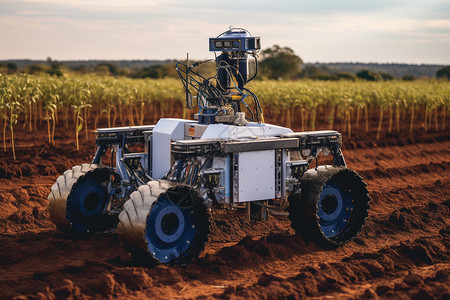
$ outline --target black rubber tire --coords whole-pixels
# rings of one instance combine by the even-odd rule
[[[83,236],[87,236],[98,233],[110,233],[115,231],[118,223],[118,216],[108,214],[107,207],[109,203],[109,199],[107,189],[108,184],[111,180],[113,172],[109,167],[101,166],[93,170],[89,171],[84,175],[80,177],[73,186],[67,199],[66,218],[70,225],[73,233]],[[88,201],[91,195],[96,196],[93,202],[89,205]],[[83,211],[82,208],[86,209],[91,206],[92,212]],[[85,197],[87,190],[89,193]],[[94,192],[96,188],[97,193]]]
[[[292,228],[306,241],[313,241],[323,247],[330,248],[334,248],[344,244],[355,238],[362,229],[368,216],[368,212],[370,207],[370,199],[366,184],[361,176],[354,171],[345,167],[321,166],[316,170],[312,169],[308,170],[302,178],[300,188],[293,191],[288,198],[289,202],[288,212]],[[337,185],[340,189],[348,191],[351,196],[353,208],[346,226],[337,234],[333,236],[326,236],[322,230],[318,213],[319,208],[318,205],[323,188],[327,183]]]
[[[51,191],[48,197],[49,204],[47,208],[49,213],[50,219],[56,226],[61,232],[69,233],[71,229],[70,225],[66,218],[66,213],[67,199],[73,186],[80,177],[85,175],[88,172],[100,167],[98,164],[90,164],[86,163],[84,164],[75,166],[71,169],[67,170],[61,175],[57,179],[51,188]]]
[[[85,218],[75,215],[73,209],[76,205],[73,198],[73,192],[81,188],[88,181],[94,181],[99,183],[106,194],[106,186],[110,177],[110,169],[104,166],[96,164],[86,164],[75,166],[70,170],[65,171],[63,175],[59,176],[56,182],[51,188],[51,192],[48,197],[49,202],[48,209],[52,221],[60,231],[77,236],[84,235],[89,235],[100,232],[113,231],[117,225],[118,221],[117,217],[104,215],[105,206],[109,203],[104,203],[101,208],[101,212],[98,216],[94,216],[89,218]]]
[[[118,229],[119,237],[123,243],[126,250],[129,251],[134,260],[141,264],[149,266],[159,263],[166,263],[172,265],[181,266],[186,264],[198,257],[203,250],[208,239],[210,231],[210,211],[204,203],[202,198],[191,187],[168,181],[161,180],[157,181],[151,181],[144,185],[139,187],[137,191],[133,192],[128,200],[124,203],[124,210],[120,213]],[[193,202],[192,210],[191,211],[196,230],[192,241],[189,241],[189,248],[179,256],[171,257],[163,261],[158,257],[159,255],[152,245],[148,237],[149,223],[152,213],[158,206],[158,201],[163,201],[169,192],[173,199],[173,194],[190,194]],[[181,206],[185,204],[180,203]]]

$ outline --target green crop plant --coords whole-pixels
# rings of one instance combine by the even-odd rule
[[[82,117],[83,113],[83,111],[85,116],[87,115],[86,110],[93,105],[85,103],[83,103],[79,105],[71,105],[74,109],[75,120],[75,127],[76,147],[77,151],[79,151],[79,134],[83,128],[83,122],[86,122],[86,119]]]
[[[60,125],[65,129],[74,128],[77,141],[80,132],[85,129],[85,137],[89,138],[89,126],[96,128],[101,120],[105,120],[108,127],[132,125],[143,125],[145,121],[154,123],[163,117],[179,117],[192,118],[195,111],[188,111],[184,105],[185,93],[179,81],[173,78],[161,79],[137,79],[91,75],[53,77],[49,75],[28,75],[22,74],[10,75],[0,74],[0,119],[3,129],[3,147],[6,151],[7,130],[11,135],[11,145],[13,145],[14,126],[19,123],[30,132],[35,132],[44,121],[46,124],[50,145],[54,145],[54,137]],[[450,82],[433,80],[408,82],[395,80],[386,82],[346,81],[323,81],[303,80],[291,81],[264,80],[251,82],[248,87],[260,98],[267,122],[273,122],[302,131],[314,130],[317,126],[342,130],[349,136],[363,124],[362,129],[368,132],[371,127],[376,129],[378,139],[384,132],[401,131],[401,125],[409,125],[409,134],[414,134],[416,129],[442,131],[446,129],[446,116],[450,102]],[[93,124],[88,123],[92,118]]]
[[[2,85],[1,90],[1,104],[3,123],[3,129],[4,149],[6,152],[6,131],[8,126],[10,130],[11,146],[14,160],[16,160],[15,146],[14,139],[14,127],[17,123],[19,118],[20,113],[23,112],[23,103],[24,102],[20,101],[24,93],[25,89],[24,85],[20,85],[14,84],[14,78],[9,78],[5,76],[1,76],[1,81]]]

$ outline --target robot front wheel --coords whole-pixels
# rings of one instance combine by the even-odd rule
[[[59,176],[56,182],[51,188],[51,192],[48,197],[49,202],[48,209],[52,221],[60,231],[74,235],[87,236],[101,232],[109,231],[114,231],[118,222],[117,216],[109,215],[106,210],[109,200],[107,194],[107,186],[111,179],[111,170],[104,166],[96,164],[86,164],[75,166],[72,169],[65,171],[63,175]]]
[[[183,265],[198,257],[203,250],[210,232],[210,213],[199,194],[190,187],[171,182],[162,180],[158,181],[150,181],[131,194],[130,198],[124,205],[124,209],[119,216],[120,222],[118,228],[119,236],[125,247],[131,254],[134,259],[145,265],[151,265],[157,263],[164,263],[174,265]]]

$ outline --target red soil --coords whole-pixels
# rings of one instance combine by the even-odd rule
[[[86,240],[74,240],[58,232],[49,220],[46,209],[48,191],[58,175],[72,166],[90,160],[94,152],[93,133],[88,141],[81,139],[81,152],[75,151],[73,133],[60,130],[55,138],[56,147],[49,147],[45,142],[46,129],[42,127],[42,133],[29,134],[17,128],[17,161],[13,161],[10,148],[0,154],[0,298],[37,299],[80,298],[84,299],[97,298],[216,298],[243,299],[302,298],[306,297],[450,299],[450,132],[427,133],[416,131],[415,136],[404,134],[386,134],[377,142],[375,129],[367,133],[354,130],[351,138],[344,137],[344,153],[348,166],[356,170],[367,180],[373,202],[367,225],[357,239],[335,250],[325,250],[311,243],[307,244],[295,235],[287,218],[272,219],[264,223],[248,221],[241,217],[232,218],[216,215],[212,235],[202,256],[185,267],[172,267],[160,265],[150,269],[135,264],[121,246],[115,234],[95,236]],[[406,127],[400,132],[409,132]]]

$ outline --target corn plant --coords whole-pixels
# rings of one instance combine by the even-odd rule
[[[75,135],[79,149],[78,136],[84,128],[86,140],[89,136],[88,121],[93,117],[95,128],[103,117],[110,127],[143,124],[145,120],[155,122],[163,117],[181,117],[190,118],[195,112],[185,110],[185,93],[179,81],[173,78],[163,79],[135,79],[90,75],[55,77],[47,75],[0,75],[0,119],[3,129],[3,147],[6,152],[6,137],[8,130],[11,136],[11,145],[14,145],[14,127],[19,122],[31,132],[36,131],[41,123],[45,122],[50,146],[54,144],[54,138],[61,119],[63,128],[75,128]],[[360,123],[364,121],[364,130],[368,133],[370,126],[375,128],[379,139],[384,132],[400,131],[402,123],[409,125],[409,131],[412,135],[419,126],[425,130],[444,131],[446,126],[446,117],[450,103],[450,82],[433,80],[408,82],[398,81],[383,82],[347,81],[330,82],[309,80],[289,81],[264,80],[251,82],[248,86],[259,98],[268,121],[303,130],[314,130],[317,126],[342,129],[350,137],[354,128],[360,129]],[[372,118],[377,118],[377,124],[370,124]],[[326,124],[318,124],[318,119],[325,120]]]

